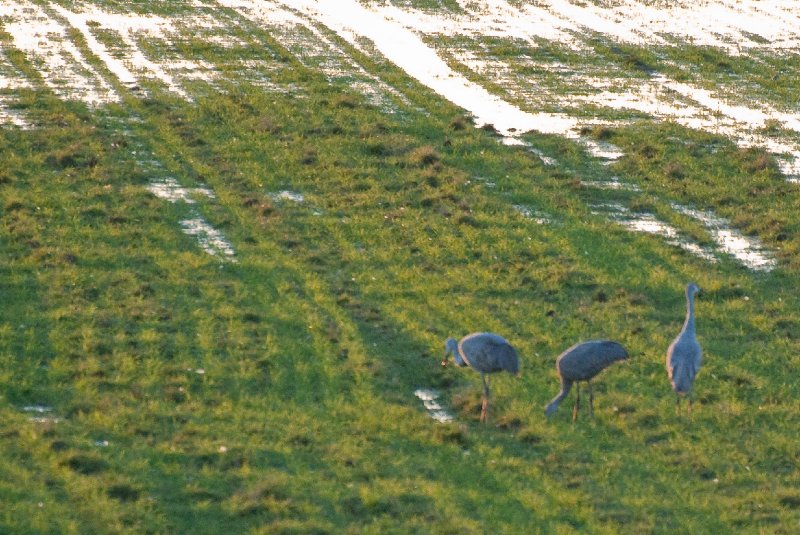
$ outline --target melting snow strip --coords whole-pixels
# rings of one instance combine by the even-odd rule
[[[622,157],[624,154],[619,148],[610,143],[586,138],[580,138],[580,141],[591,155],[599,159],[604,160],[608,163],[610,163]]]
[[[411,9],[374,5],[367,8],[351,0],[338,2],[333,6],[307,0],[284,0],[285,4],[324,24],[357,47],[363,39],[371,41],[377,50],[412,76],[449,100],[474,114],[479,125],[493,124],[503,136],[533,130],[576,138],[577,120],[562,114],[529,113],[504,101],[450,68],[419,35],[467,36],[476,40],[491,36],[530,42],[540,38],[588,49],[582,40],[591,35],[601,35],[613,41],[634,43],[640,45],[671,44],[673,39],[721,47],[734,55],[750,49],[793,50],[800,44],[800,20],[786,0],[774,0],[766,3],[745,0],[732,4],[709,2],[701,7],[684,5],[667,8],[645,5],[633,0],[624,0],[613,6],[580,5],[561,0],[516,8],[501,0],[487,0],[461,4],[465,13],[438,15]],[[797,113],[783,113],[727,103],[700,88],[666,79],[663,75],[655,76],[652,84],[642,84],[649,93],[625,94],[608,90],[613,86],[607,78],[589,80],[590,96],[554,96],[515,75],[501,61],[476,59],[474,51],[454,51],[453,56],[473,70],[490,77],[526,102],[532,100],[525,95],[538,92],[559,105],[587,102],[617,109],[629,108],[652,113],[658,118],[675,120],[682,124],[728,135],[745,146],[758,145],[789,159],[780,166],[790,177],[798,175],[799,148],[748,132],[771,118],[790,129],[798,129]],[[622,154],[615,147],[589,146],[590,151],[600,150],[599,156],[613,160]],[[682,95],[687,102],[676,105],[658,98],[662,90]],[[758,35],[759,39],[747,39],[746,35]],[[593,89],[604,88],[599,96]]]
[[[233,262],[237,262],[232,244],[228,241],[222,233],[210,225],[202,218],[198,216],[190,219],[182,220],[180,224],[186,234],[196,237],[202,249],[210,255],[226,258]]]
[[[620,203],[604,203],[592,205],[593,213],[607,216],[630,231],[647,233],[663,237],[667,243],[685,250],[696,256],[712,263],[716,263],[717,259],[712,252],[681,235],[679,231],[670,225],[659,220],[655,215],[648,213],[633,213]]]
[[[9,124],[14,125],[23,129],[29,129],[32,127],[20,114],[5,107],[4,102],[4,98],[0,95],[0,124]]]
[[[431,389],[421,389],[414,391],[415,396],[421,400],[430,417],[440,423],[446,423],[454,421],[454,416],[441,405],[438,401],[440,394],[437,390]]]
[[[540,225],[545,225],[550,224],[553,222],[552,218],[541,212],[537,210],[524,205],[512,205],[513,209],[519,213],[524,217],[533,221]]]
[[[704,225],[713,239],[719,251],[729,255],[745,267],[753,271],[768,272],[777,267],[777,262],[757,238],[747,237],[731,227],[729,222],[711,213],[673,203],[672,208],[678,212],[694,219]],[[621,203],[593,204],[593,213],[606,215],[629,230],[662,236],[666,241],[714,264],[717,260],[713,252],[688,239],[672,226],[659,220],[655,215],[648,213],[632,213]]]
[[[223,233],[212,226],[196,213],[196,209],[192,209],[195,213],[194,217],[180,221],[183,232],[188,235],[196,237],[201,248],[209,254],[227,259],[233,262],[237,262],[233,246]],[[191,205],[196,204],[195,197],[199,195],[211,199],[217,198],[213,191],[207,187],[185,188],[178,183],[176,179],[170,177],[160,180],[154,180],[147,188],[152,194],[171,203],[182,202]]]
[[[608,180],[581,180],[581,186],[590,187],[599,189],[610,190],[628,191],[633,192],[640,192],[641,188],[635,184],[621,181],[618,176],[614,176]]]
[[[732,256],[744,266],[755,271],[769,272],[775,268],[777,263],[760,241],[756,238],[743,236],[740,232],[730,227],[729,222],[711,213],[677,204],[672,204],[675,210],[702,223],[709,232],[721,251]]]
[[[27,54],[40,70],[45,84],[57,94],[65,98],[76,98],[93,105],[120,101],[119,96],[110,85],[83,56],[77,46],[70,40],[68,27],[48,15],[44,9],[29,2],[7,2],[0,3],[0,18],[2,18],[5,31],[12,36],[13,46]]]
[[[64,420],[63,418],[52,416],[53,408],[48,406],[40,405],[29,405],[21,408],[22,412],[30,414],[29,421],[37,423],[58,423]]]
[[[236,10],[244,16],[256,21],[278,36],[279,40],[306,66],[320,69],[330,81],[347,81],[351,87],[366,96],[370,103],[388,113],[395,113],[396,107],[389,95],[406,105],[410,104],[407,98],[400,92],[363,68],[356,60],[320,31],[310,19],[299,15],[289,7],[278,2],[243,0],[220,0],[220,4]],[[351,42],[356,48],[368,54],[358,42]]]
[[[30,88],[31,84],[20,74],[14,68],[7,59],[4,51],[0,49],[0,90],[6,92],[24,88]],[[8,107],[13,98],[6,94],[0,94],[0,123],[11,124],[19,127],[23,129],[28,129],[33,126],[27,121],[26,121],[21,112],[13,110]]]
[[[303,194],[286,190],[281,191],[268,194],[273,201],[279,201],[286,200],[297,203],[302,203],[306,200]]]
[[[211,199],[215,198],[214,192],[210,189],[206,187],[190,188],[184,188],[173,178],[166,178],[162,180],[152,181],[147,188],[149,191],[158,197],[173,203],[181,201],[191,204],[195,204],[194,196],[201,195]]]

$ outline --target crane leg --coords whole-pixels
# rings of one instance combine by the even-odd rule
[[[576,422],[578,414],[580,403],[580,383],[576,381],[576,400],[573,411],[573,423]]]
[[[480,419],[481,422],[485,422],[487,417],[490,392],[487,379],[484,374],[481,374],[483,385],[483,394],[482,407]]]
[[[593,417],[593,392],[591,380],[588,381],[589,395],[589,411],[590,417],[594,418]]]

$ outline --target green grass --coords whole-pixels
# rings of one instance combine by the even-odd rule
[[[148,84],[153,96],[143,99],[119,86],[125,102],[95,110],[59,100],[42,88],[21,93],[18,105],[38,128],[0,130],[0,296],[0,533],[38,533],[793,533],[800,521],[797,431],[798,312],[797,192],[778,175],[769,156],[709,135],[648,121],[594,134],[621,146],[627,155],[609,168],[590,159],[572,141],[531,134],[527,139],[560,162],[549,168],[525,150],[500,146],[490,132],[466,126],[460,111],[381,64],[370,64],[384,79],[401,80],[411,104],[390,115],[368,105],[363,97],[298,64],[267,35],[254,32],[248,39],[266,46],[265,57],[286,57],[269,76],[297,93],[275,93],[235,81],[188,104]],[[591,213],[589,205],[612,194],[576,186],[581,178],[609,178],[615,174],[642,187],[624,202],[662,206],[672,201],[714,210],[777,251],[781,267],[769,274],[753,274],[727,258],[712,266],[652,236],[633,234]],[[569,401],[547,422],[542,408],[557,391],[554,356],[576,341],[596,337],[616,338],[628,347],[634,358],[605,372],[595,386],[595,419],[571,424]],[[523,357],[523,375],[494,377],[491,423],[479,425],[480,381],[474,372],[438,367],[446,336],[491,329],[511,339]],[[676,414],[663,363],[666,347],[680,328],[684,313],[683,286],[692,279],[706,291],[697,303],[698,333],[706,354],[692,418]],[[226,235],[236,249],[236,263],[206,254],[178,224],[194,210]],[[151,180],[167,177],[189,187],[208,185],[217,195],[191,207],[157,199],[146,189]],[[413,393],[417,387],[436,387],[457,417],[453,424],[434,423]],[[520,203],[557,218],[542,226],[512,209]],[[226,49],[191,47],[199,58],[226,65]],[[28,405],[52,406],[51,421],[32,421]],[[304,203],[277,200],[269,194],[285,189],[304,194]],[[16,69],[34,70],[18,57]]]

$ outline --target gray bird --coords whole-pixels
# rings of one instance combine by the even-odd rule
[[[684,395],[688,397],[688,412],[691,413],[692,400],[691,392],[696,375],[700,369],[702,357],[702,351],[695,334],[694,300],[695,296],[701,289],[694,283],[690,283],[686,289],[687,313],[682,330],[669,346],[666,358],[666,367],[672,387],[676,394],[676,407],[680,406],[680,397]]]
[[[460,367],[468,366],[481,374],[483,385],[483,397],[480,421],[484,422],[486,418],[490,393],[486,374],[502,371],[506,371],[513,374],[518,374],[520,366],[517,352],[502,336],[492,333],[473,333],[463,337],[459,342],[454,338],[447,339],[445,343],[446,352],[441,363],[442,367],[446,367],[449,355],[453,354],[455,364]]]
[[[573,384],[582,381],[587,381],[589,390],[589,405],[590,415],[593,415],[593,396],[591,379],[616,361],[628,359],[628,354],[624,347],[617,342],[602,340],[593,340],[574,345],[566,350],[557,358],[556,365],[561,381],[561,391],[546,407],[545,412],[546,416],[552,415],[558,407],[561,401],[566,398]],[[573,422],[576,422],[580,401],[580,385],[576,389],[576,400],[573,412]]]

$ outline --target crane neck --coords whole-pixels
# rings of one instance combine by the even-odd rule
[[[686,318],[684,323],[683,330],[686,332],[694,333],[695,331],[694,301],[694,294],[688,291],[687,296],[687,311]]]
[[[567,380],[562,379],[561,384],[561,390],[557,396],[546,406],[545,412],[546,416],[550,416],[556,410],[563,399],[565,399],[571,390],[572,382]]]
[[[460,343],[456,348],[454,352],[454,359],[458,365],[458,366],[463,367],[467,366],[472,367],[472,363],[469,360],[463,351]]]
[[[469,365],[468,361],[464,358],[462,353],[459,347],[455,347],[452,352],[454,359],[455,364],[459,367],[465,367]]]

